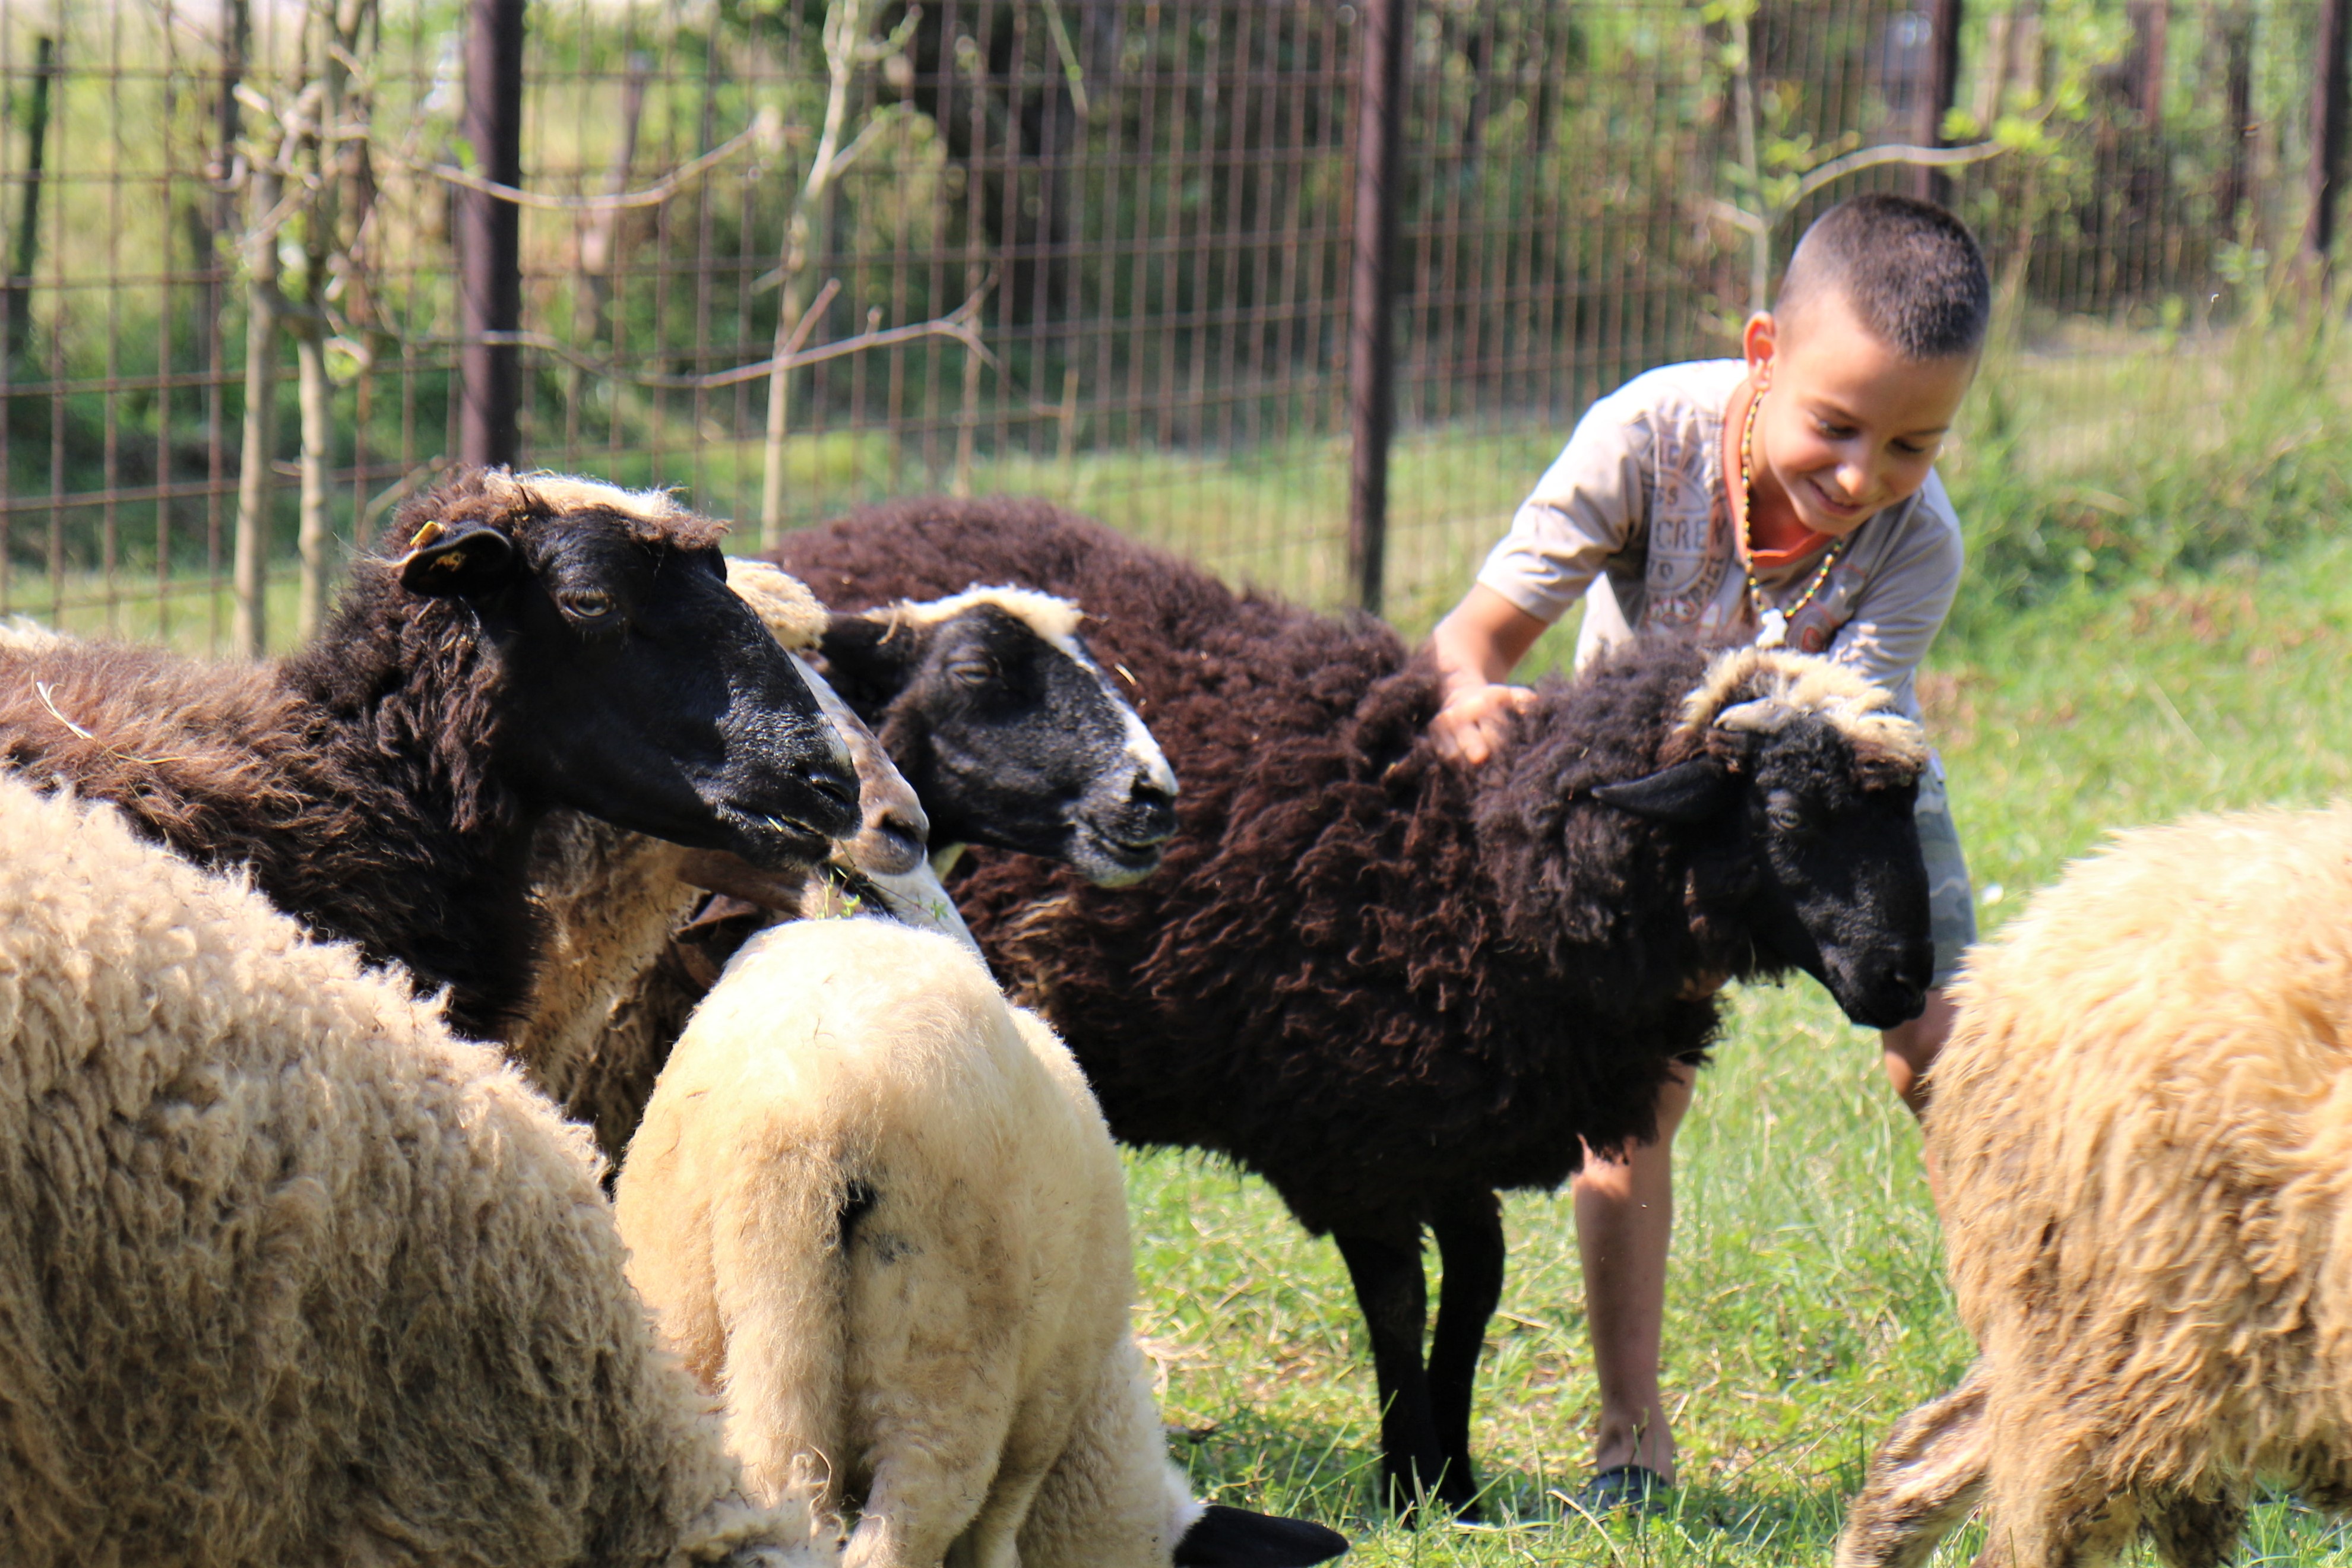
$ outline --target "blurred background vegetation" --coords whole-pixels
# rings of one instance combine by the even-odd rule
[[[1326,605],[1343,595],[1348,268],[1360,22],[1349,5],[1251,0],[530,0],[523,118],[523,461],[666,486],[751,530],[808,523],[866,499],[923,488],[1041,492]],[[264,517],[274,643],[292,637],[298,535],[329,575],[452,452],[457,321],[451,204],[476,164],[461,131],[466,6],[450,0],[0,0],[1,609],[216,645],[247,452],[269,458],[243,499]],[[1975,538],[1976,578],[1962,615],[2064,586],[2290,543],[2342,509],[2351,446],[2328,305],[2307,264],[2315,0],[1962,0],[1958,80],[1936,136],[1984,155],[1937,177],[1983,239],[2002,290],[2001,335],[1946,467]],[[1648,364],[1722,351],[1811,212],[1855,189],[1914,186],[1920,172],[1893,162],[1824,180],[1854,153],[1921,140],[1934,113],[1927,0],[1418,0],[1412,9],[1388,606],[1411,626],[1454,593],[1586,402]],[[969,333],[912,335],[778,376],[757,370],[791,336],[814,348],[938,320],[977,299]]]

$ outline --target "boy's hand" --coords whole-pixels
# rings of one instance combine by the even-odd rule
[[[1442,758],[1474,767],[1484,765],[1502,746],[1509,715],[1534,699],[1531,689],[1501,684],[1545,631],[1546,624],[1485,584],[1474,584],[1463,601],[1433,631],[1430,651],[1442,684],[1442,703],[1429,727]]]
[[[1462,685],[1450,694],[1430,723],[1430,731],[1442,758],[1474,767],[1482,766],[1501,748],[1510,716],[1533,702],[1536,695],[1531,688],[1496,684]]]

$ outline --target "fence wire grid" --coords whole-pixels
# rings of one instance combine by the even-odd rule
[[[521,110],[519,461],[678,492],[753,538],[910,491],[1041,493],[1318,604],[1345,597],[1350,267],[1365,25],[1355,5],[1307,0],[529,0]],[[1856,189],[1933,187],[1975,225],[1997,273],[2018,362],[2074,392],[2042,404],[2046,460],[2136,437],[2136,421],[2227,396],[2213,343],[2260,306],[2313,243],[2329,122],[2319,43],[2343,49],[2342,0],[1476,0],[1411,4],[1395,252],[1396,443],[1390,463],[1389,608],[1410,622],[1454,594],[1586,402],[1647,365],[1727,351],[1810,214]],[[486,179],[464,132],[469,5],[443,0],[0,0],[0,612],[208,647],[232,643],[237,510],[255,514],[268,638],[281,645],[307,625],[302,553],[327,574],[457,451],[461,208]],[[1937,171],[1872,160],[1874,148],[1931,143],[1976,152]],[[1938,80],[1937,22],[1958,26],[1954,76]]]

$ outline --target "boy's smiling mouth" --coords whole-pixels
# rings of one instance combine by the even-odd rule
[[[1867,515],[1867,508],[1864,503],[1843,500],[1818,478],[1808,476],[1805,482],[1812,491],[1815,503],[1822,511],[1842,521]]]

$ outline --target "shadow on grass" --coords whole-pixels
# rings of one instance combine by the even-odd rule
[[[1171,1457],[1187,1470],[1196,1498],[1311,1519],[1356,1533],[1364,1526],[1384,1521],[1385,1514],[1375,1514],[1381,1461],[1377,1448],[1352,1446],[1349,1430],[1333,1423],[1276,1421],[1255,1410],[1240,1410],[1207,1427],[1170,1433]]]
[[[1362,1542],[1374,1537],[1439,1533],[1474,1550],[1481,1537],[1517,1551],[1528,1547],[1529,1535],[1546,1536],[1554,1546],[1583,1537],[1605,1557],[1630,1546],[1673,1560],[1708,1560],[1729,1551],[1744,1560],[1789,1554],[1825,1557],[1843,1521],[1853,1483],[1843,1477],[1809,1488],[1723,1486],[1702,1481],[1664,1494],[1663,1510],[1655,1515],[1591,1515],[1573,1500],[1586,1476],[1523,1466],[1498,1466],[1482,1470],[1483,1521],[1461,1524],[1434,1511],[1415,1528],[1400,1524],[1382,1505],[1379,1451],[1352,1428],[1326,1422],[1274,1420],[1257,1411],[1238,1411],[1212,1427],[1170,1433],[1171,1455],[1187,1469],[1196,1497],[1318,1521]]]

